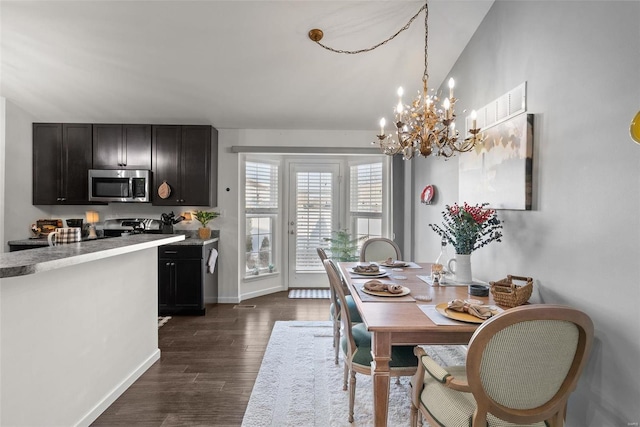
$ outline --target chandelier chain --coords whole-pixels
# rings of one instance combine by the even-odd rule
[[[319,41],[314,42],[325,49],[335,53],[352,54],[358,54],[371,51],[387,43],[409,28],[410,26],[423,10],[427,10],[426,17],[428,15],[428,7],[426,3],[420,9],[403,27],[390,37],[381,42],[378,43],[371,47],[357,50],[346,50],[336,49],[328,46],[324,44]],[[425,76],[426,74],[426,56],[425,58]],[[426,24],[426,18],[425,16],[425,26]],[[426,51],[426,44],[425,46],[425,53]]]
[[[408,28],[424,9],[425,13],[424,22],[425,36],[424,40],[424,70],[422,78],[423,86],[422,90],[410,104],[406,104],[402,101],[403,89],[398,87],[399,102],[394,110],[393,133],[389,134],[385,132],[386,121],[384,117],[380,121],[380,133],[376,135],[379,146],[382,152],[387,155],[402,155],[403,159],[408,160],[417,155],[427,157],[431,155],[442,156],[446,159],[458,153],[464,153],[473,149],[478,144],[482,144],[485,138],[477,124],[475,110],[471,114],[471,126],[466,130],[468,137],[460,137],[460,132],[455,129],[455,105],[457,100],[454,96],[455,81],[451,77],[448,82],[449,90],[448,95],[440,105],[439,95],[430,95],[428,91],[428,38],[429,34],[428,21],[429,15],[428,0],[410,19],[405,25],[389,38],[369,48],[356,50],[343,50],[330,47],[320,43],[323,33],[320,29],[313,29],[309,31],[309,38],[321,47],[334,53],[355,54],[371,51],[391,41]]]
[[[423,81],[425,85],[428,80],[429,76],[428,71],[428,18],[429,14],[428,3],[426,2],[422,9],[425,9],[425,31],[424,64],[424,68]]]

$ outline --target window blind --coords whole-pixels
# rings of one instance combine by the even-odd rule
[[[256,209],[278,209],[278,165],[274,164],[253,162],[246,161],[245,196],[245,207],[247,210]]]
[[[297,188],[296,253],[296,271],[316,271],[322,268],[316,251],[317,247],[325,246],[327,242],[323,242],[323,237],[331,236],[333,226],[332,222],[333,198],[332,190],[333,186],[331,172],[298,172],[296,178]]]
[[[383,186],[382,177],[382,162],[378,163],[352,165],[350,168],[350,209],[352,213],[362,213],[366,212],[373,213],[382,213],[382,190]]]

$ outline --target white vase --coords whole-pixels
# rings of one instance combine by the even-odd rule
[[[454,274],[454,281],[461,283],[468,284],[472,283],[472,275],[471,264],[470,260],[471,254],[456,254],[454,258],[450,259],[448,262],[448,267],[450,271]]]

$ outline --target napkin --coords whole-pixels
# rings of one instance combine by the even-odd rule
[[[371,265],[359,265],[352,268],[353,272],[358,273],[376,273],[380,271],[379,267],[378,266],[374,264],[369,264]]]
[[[475,304],[471,304],[465,303],[463,300],[457,299],[448,303],[448,308],[455,311],[461,312],[465,312],[481,319],[487,319],[492,316],[491,308],[484,306]]]
[[[406,266],[406,263],[402,261],[398,260],[395,260],[394,262],[393,258],[390,257],[385,260],[381,262],[382,265],[390,267],[401,267]]]
[[[388,292],[392,294],[398,294],[403,292],[403,286],[395,284],[386,284],[374,279],[375,280],[370,280],[364,283],[364,288],[367,290],[377,292]]]

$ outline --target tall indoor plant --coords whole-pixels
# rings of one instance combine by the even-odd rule
[[[356,253],[358,246],[358,242],[367,238],[367,236],[363,236],[359,238],[352,238],[347,230],[338,230],[332,232],[332,237],[322,239],[330,244],[329,249],[331,256],[333,260],[342,262],[357,261],[358,257]]]
[[[194,212],[194,217],[201,223],[202,227],[198,229],[198,234],[201,239],[205,240],[210,238],[211,234],[211,229],[208,228],[207,225],[210,221],[218,217],[220,213],[213,211],[206,211],[198,210]]]

